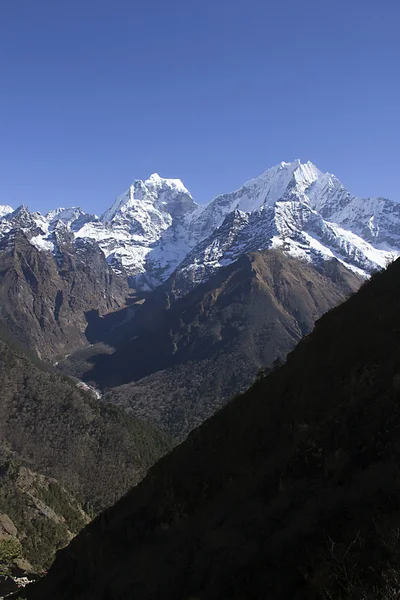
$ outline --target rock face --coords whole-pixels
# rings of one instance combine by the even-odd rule
[[[123,325],[114,329],[104,341],[116,348],[115,352],[94,356],[95,347],[91,349],[90,362],[95,363],[93,368],[75,374],[100,387],[113,389],[108,393],[107,398],[181,440],[193,429],[225,404],[236,394],[245,390],[254,380],[261,367],[272,364],[274,360],[285,357],[301,338],[312,330],[315,320],[357,290],[362,280],[336,260],[321,262],[318,269],[308,262],[300,261],[281,250],[266,250],[241,256],[236,262],[215,272],[205,283],[196,287],[182,297],[174,297],[180,275],[173,276],[164,287],[154,292],[130,320],[123,319]],[[77,356],[72,356],[66,364],[77,363]]]
[[[7,224],[12,227],[0,240],[0,317],[4,324],[16,337],[44,359],[67,354],[87,343],[84,333],[87,325],[87,312],[97,309],[102,315],[124,306],[128,290],[126,279],[119,276],[108,266],[103,253],[95,242],[89,239],[76,239],[66,226],[59,222],[51,234],[52,252],[38,248],[35,240],[32,215],[23,209],[13,212]]]
[[[376,276],[348,301],[322,317],[311,334],[303,339],[284,365],[259,382],[192,433],[187,440],[155,465],[143,482],[95,520],[58,555],[47,576],[25,591],[28,600],[81,600],[133,598],[137,600],[164,599],[270,598],[306,600],[327,598],[372,599],[397,598],[400,567],[399,511],[400,491],[398,474],[400,413],[399,408],[399,319],[400,261]]]

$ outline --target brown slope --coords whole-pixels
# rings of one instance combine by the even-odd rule
[[[88,343],[84,334],[87,326],[87,312],[97,309],[101,315],[123,306],[128,290],[126,281],[114,274],[110,269],[101,250],[93,243],[83,240],[73,243],[72,235],[67,232],[57,232],[57,259],[49,252],[40,251],[32,245],[22,231],[14,231],[0,241],[0,319],[15,338],[34,351],[38,356],[48,359],[58,355],[65,355]]]
[[[398,471],[400,456],[400,390],[400,261],[396,262],[342,305],[322,318],[312,333],[300,343],[285,364],[192,433],[187,440],[154,467],[143,482],[102,515],[60,553],[48,575],[27,591],[28,600],[115,600],[124,598],[143,599],[286,599],[290,600],[335,599],[393,600],[398,597],[400,565],[400,487]]]
[[[205,283],[181,299],[173,300],[174,279],[169,282],[168,293],[161,298],[158,293],[146,303],[133,322],[123,327],[128,341],[117,343],[117,352],[101,357],[96,367],[85,376],[99,385],[113,386],[126,382],[134,382],[112,390],[108,396],[111,401],[128,408],[137,416],[181,439],[238,393],[245,390],[254,380],[261,366],[270,364],[279,357],[284,357],[304,335],[311,331],[316,319],[354,292],[360,286],[360,279],[336,261],[325,262],[318,271],[312,264],[299,261],[280,251],[267,250],[246,255],[233,264],[219,271]]]

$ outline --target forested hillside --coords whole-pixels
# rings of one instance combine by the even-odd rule
[[[97,399],[92,393],[77,388],[76,383],[37,360],[33,361],[22,349],[14,347],[0,339],[0,511],[11,519],[18,531],[18,538],[22,546],[21,555],[29,561],[35,570],[48,566],[55,549],[63,545],[88,520],[82,509],[91,517],[118,499],[129,488],[139,482],[153,463],[172,447],[172,440],[117,408]]]

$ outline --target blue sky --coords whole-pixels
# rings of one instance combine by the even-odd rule
[[[44,211],[56,206],[81,205],[84,210],[100,213],[135,179],[147,178],[152,172],[182,179],[197,201],[204,202],[221,192],[230,191],[282,160],[312,160],[320,169],[334,172],[351,191],[364,195],[383,195],[400,201],[399,174],[400,96],[400,44],[399,40],[400,2],[396,0],[291,0],[273,2],[266,0],[68,0],[1,0],[0,15],[0,203],[27,204],[32,209]]]

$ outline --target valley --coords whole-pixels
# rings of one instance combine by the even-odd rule
[[[217,518],[235,548],[239,541],[228,522],[234,515],[245,488],[255,493],[242,501],[258,507],[260,527],[265,526],[257,485],[268,486],[268,503],[282,502],[291,520],[288,498],[276,500],[276,479],[292,469],[290,461],[305,461],[302,441],[310,427],[317,437],[336,410],[333,398],[324,409],[292,400],[309,384],[296,382],[303,368],[295,365],[310,340],[319,339],[320,323],[335,321],[339,305],[352,307],[389,277],[382,269],[400,255],[400,242],[395,234],[400,218],[396,203],[380,199],[361,199],[350,194],[333,175],[321,173],[312,163],[279,163],[235,192],[219,196],[206,205],[197,205],[181,181],[153,175],[147,181],[135,181],[100,218],[76,208],[58,208],[44,215],[21,208],[2,207],[0,222],[0,429],[0,518],[1,574],[6,587],[11,578],[34,578],[50,570],[42,582],[26,587],[27,598],[69,597],[89,599],[104,591],[108,600],[135,588],[138,597],[149,598],[159,586],[172,585],[164,569],[158,566],[159,536],[168,549],[177,584],[191,594],[196,593],[196,575],[182,583],[180,553],[192,556],[196,544],[218,554],[220,535],[210,523]],[[134,560],[155,566],[151,583],[133,572],[130,580],[122,558],[135,539]],[[223,568],[205,596],[211,600],[231,585],[224,577],[225,569],[238,569],[235,556]],[[91,544],[92,535],[96,540],[79,560],[96,583],[88,587],[71,554]],[[96,554],[98,547],[112,569],[99,574],[83,556]],[[250,523],[244,561],[254,570],[252,548],[260,548]],[[221,507],[232,484],[233,504],[222,525]],[[123,534],[114,523],[114,515],[133,524]],[[309,378],[323,357],[313,355],[314,367],[305,359]],[[215,576],[203,560],[199,577]],[[59,584],[58,576],[65,571],[72,587]],[[200,520],[192,524],[191,513],[199,510]],[[258,469],[270,474],[262,484]],[[195,532],[202,522],[206,538]],[[331,357],[321,368],[326,376]],[[149,545],[142,555],[139,540]],[[294,401],[288,414],[282,406]],[[394,263],[387,273],[397,273]]]
[[[398,167],[399,111],[400,3],[242,0],[152,2],[23,0],[1,2],[0,41],[0,600],[400,600],[400,208]]]

